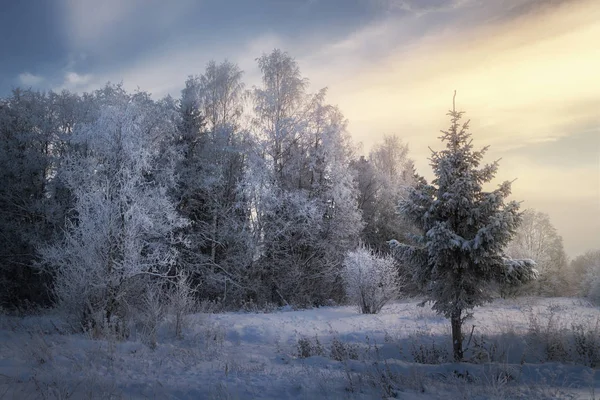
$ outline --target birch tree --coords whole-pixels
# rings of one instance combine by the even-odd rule
[[[280,303],[293,302],[297,304],[321,304],[331,297],[340,300],[343,296],[343,287],[340,275],[344,253],[354,246],[362,226],[360,212],[357,207],[358,194],[350,162],[353,151],[346,128],[346,120],[337,108],[326,103],[326,89],[313,94],[307,93],[308,80],[302,76],[296,61],[285,52],[274,51],[257,59],[263,75],[263,85],[253,90],[255,140],[257,144],[253,184],[254,231],[257,242],[254,269],[264,287],[262,294],[269,293],[264,300]]]
[[[535,261],[539,275],[537,280],[518,289],[517,293],[553,296],[565,295],[568,290],[568,284],[567,257],[563,245],[562,239],[551,222],[548,215],[534,210],[529,209],[522,212],[522,221],[513,239],[507,246],[506,253],[513,258],[527,258]]]

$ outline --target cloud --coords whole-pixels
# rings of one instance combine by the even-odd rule
[[[136,60],[125,66],[118,66],[114,69],[97,74],[86,74],[80,75],[74,72],[65,72],[64,81],[56,88],[61,89],[67,89],[78,92],[89,91],[99,88],[109,82],[122,82],[126,89],[133,90],[139,88],[152,94],[154,98],[159,98],[169,94],[177,98],[184,85],[186,78],[190,75],[202,74],[210,60],[222,61],[226,58],[238,64],[245,73],[244,80],[248,87],[260,83],[260,76],[255,59],[265,52],[269,52],[276,47],[282,47],[283,43],[280,37],[270,32],[256,37],[249,38],[241,44],[225,45],[214,43],[213,47],[202,45],[193,46],[186,43],[170,46],[168,51],[162,52],[152,52]]]
[[[458,108],[468,110],[468,117],[473,118],[472,127],[482,141],[506,148],[520,146],[532,142],[555,139],[578,130],[598,126],[598,115],[600,76],[600,48],[596,45],[600,32],[600,5],[593,1],[563,4],[540,13],[524,15],[490,25],[445,26],[439,29],[434,28],[418,38],[410,35],[412,18],[406,17],[378,26],[370,26],[355,34],[344,43],[329,45],[337,58],[345,59],[346,67],[328,68],[334,61],[323,57],[312,62],[309,57],[304,73],[316,71],[322,81],[329,81],[331,97],[350,119],[350,129],[363,141],[377,136],[378,132],[405,134],[414,147],[424,149],[437,138],[436,132],[447,125],[446,110],[450,109],[453,90],[458,88]],[[387,56],[374,59],[367,57],[382,41],[386,43]],[[398,37],[410,37],[408,43]],[[390,38],[396,38],[396,43],[390,43]]]
[[[159,0],[104,0],[100,1],[92,0],[62,0],[65,34],[70,46],[74,50],[102,56],[110,55],[115,49],[132,39],[142,39],[150,36],[155,43],[158,37],[152,37],[153,32],[168,29],[165,33],[172,32],[178,18],[183,16],[194,2],[190,0],[181,0],[174,2],[167,2]]]
[[[419,173],[432,178],[428,163],[429,147],[440,148],[438,132],[449,124],[446,112],[451,106],[453,90],[458,89],[457,105],[470,118],[475,146],[491,145],[486,160],[502,159],[497,181],[518,179],[513,186],[513,199],[526,200],[524,207],[533,207],[550,214],[560,232],[564,232],[567,252],[572,256],[596,245],[593,240],[600,234],[600,223],[588,219],[600,211],[600,160],[590,167],[589,158],[583,159],[565,151],[558,166],[552,165],[549,158],[530,159],[532,144],[554,142],[587,131],[587,145],[597,149],[598,144],[588,139],[600,133],[600,74],[600,48],[596,45],[600,32],[600,3],[593,1],[522,1],[510,9],[498,10],[500,2],[486,2],[487,11],[466,3],[458,10],[446,9],[443,23],[422,27],[423,21],[435,17],[436,12],[390,15],[384,21],[369,25],[337,43],[323,42],[320,50],[300,58],[303,72],[330,87],[329,100],[338,104],[350,122],[349,128],[355,139],[364,142],[365,151],[385,134],[396,133],[408,142]],[[565,210],[578,209],[572,219]]]
[[[65,76],[65,83],[70,86],[77,86],[82,85],[88,83],[91,79],[91,74],[79,75],[78,73],[74,72],[67,72]]]
[[[188,75],[202,73],[207,61],[227,58],[238,63],[246,73],[244,80],[249,87],[261,81],[255,58],[277,46],[298,59],[303,74],[311,79],[311,89],[329,86],[329,100],[339,106],[350,122],[349,128],[355,139],[364,142],[365,151],[385,134],[396,133],[408,142],[418,171],[427,176],[429,147],[439,148],[438,131],[448,126],[447,110],[451,107],[453,90],[458,90],[457,107],[467,111],[476,146],[491,145],[488,160],[502,157],[499,180],[519,178],[515,185],[515,199],[528,199],[528,206],[540,207],[554,219],[560,219],[567,203],[590,216],[597,212],[599,179],[597,168],[579,165],[577,156],[553,168],[521,156],[535,143],[549,143],[585,131],[599,133],[600,72],[600,3],[594,0],[561,1],[547,0],[486,1],[480,0],[428,1],[363,0],[385,12],[375,13],[378,17],[342,37],[333,38],[327,30],[317,30],[291,36],[280,31],[251,27],[260,34],[185,40],[172,35],[169,42],[134,55],[134,59],[90,74],[67,74],[63,85],[80,91],[100,87],[108,81],[123,82],[128,89],[140,88],[152,92],[155,97],[171,94],[177,97]],[[68,28],[74,51],[89,54],[92,59],[99,54],[113,55],[114,49],[132,31],[142,37],[154,28],[159,32],[171,32],[174,20],[189,8],[185,0],[174,8],[167,2],[140,8],[136,0],[125,2],[115,0],[99,3],[88,0],[65,0],[68,4]],[[568,252],[578,251],[576,233],[570,233]],[[86,70],[75,65],[68,70]],[[510,152],[522,148],[520,155]],[[557,207],[549,199],[556,199]]]
[[[38,85],[44,81],[44,77],[40,75],[35,75],[28,72],[25,72],[18,75],[18,80],[22,85],[29,86],[34,86]]]
[[[552,189],[552,199],[565,201],[569,200],[574,201],[579,199],[600,200],[600,186],[598,182],[600,175],[600,171],[584,166],[573,165],[569,166],[560,165],[554,166],[538,163],[526,156],[509,155],[502,158],[498,175],[498,180],[512,180],[517,178],[513,186],[516,192],[522,198],[537,199],[546,197],[548,192]]]
[[[598,126],[600,50],[596,43],[600,33],[600,6],[594,1],[519,0],[509,4],[501,1],[483,2],[477,0],[429,1],[364,0],[412,12],[393,14],[377,20],[338,40],[331,40],[326,33],[302,35],[294,39],[266,31],[260,36],[244,38],[241,44],[212,41],[191,44],[174,39],[171,45],[149,52],[129,63],[86,77],[86,83],[100,86],[109,81],[123,81],[126,87],[139,87],[159,96],[169,93],[176,96],[188,74],[202,73],[207,60],[228,58],[239,63],[249,84],[257,83],[259,78],[254,59],[275,47],[283,48],[298,59],[304,74],[310,78],[314,89],[329,85],[330,100],[338,104],[350,121],[350,129],[358,140],[364,141],[367,149],[373,141],[385,133],[398,133],[407,139],[418,156],[427,156],[427,146],[436,140],[438,130],[448,124],[444,113],[449,109],[453,90],[458,89],[458,108],[466,110],[477,139],[503,150],[556,139],[574,132]],[[135,11],[135,2],[108,1],[93,7],[90,0],[67,0],[78,38],[112,36],[110,26],[117,27]],[[81,85],[80,79],[67,79],[67,84]],[[154,9],[161,9],[160,5],[152,3]]]
[[[94,75],[90,74],[80,74],[76,72],[72,71],[65,72],[61,83],[55,86],[53,89],[59,91],[64,90],[68,90],[74,92],[88,92],[95,89],[99,88],[103,85],[96,81]]]
[[[370,0],[373,5],[388,11],[388,12],[401,11],[407,12],[419,16],[435,12],[447,12],[468,7],[474,4],[477,4],[477,0]]]
[[[595,168],[537,165],[526,158],[506,157],[501,160],[499,178],[506,179],[517,179],[513,184],[513,193],[512,198],[523,202],[522,209],[531,208],[547,213],[550,217],[553,224],[564,239],[565,250],[569,256],[573,257],[586,251],[598,248],[598,239],[600,235],[600,219],[595,217],[600,213],[600,161]]]
[[[141,5],[137,0],[126,1],[114,0],[105,0],[100,2],[92,0],[64,0],[64,6],[68,25],[64,25],[71,32],[68,36],[72,45],[79,46],[83,46],[102,42],[109,36],[113,35],[120,22],[124,22],[125,19]]]

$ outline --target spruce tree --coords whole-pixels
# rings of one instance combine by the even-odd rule
[[[399,204],[399,211],[419,229],[420,233],[410,235],[411,243],[400,243],[395,240],[390,241],[390,245],[411,270],[413,278],[425,299],[421,305],[431,302],[432,308],[451,320],[454,359],[461,362],[463,356],[463,346],[462,325],[472,309],[492,300],[494,289],[500,284],[522,284],[536,277],[535,263],[530,260],[513,260],[505,256],[503,250],[514,234],[520,222],[519,204],[515,201],[505,202],[511,191],[511,182],[503,182],[494,191],[484,192],[483,185],[493,179],[498,169],[498,161],[479,167],[488,146],[478,151],[473,149],[471,135],[468,131],[469,122],[460,123],[463,112],[456,111],[453,99],[453,108],[448,114],[451,119],[450,128],[439,137],[446,147],[443,151],[433,151],[430,160],[435,177],[430,184],[423,177],[417,176],[417,184]]]

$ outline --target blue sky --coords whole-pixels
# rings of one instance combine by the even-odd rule
[[[437,132],[447,126],[446,115],[455,88],[458,92],[458,105],[470,119],[476,145],[491,145],[488,160],[502,158],[499,179],[517,179],[513,186],[514,199],[524,200],[523,206],[546,212],[564,238],[568,253],[573,256],[600,245],[600,39],[600,3],[596,0],[226,0],[103,0],[5,1],[0,16],[0,97],[16,86],[81,92],[95,89],[108,82],[123,82],[127,89],[142,88],[157,97],[170,94],[177,98],[187,76],[202,73],[208,61],[228,59],[241,65],[248,87],[260,83],[255,58],[277,47],[287,51],[298,60],[303,74],[310,79],[312,89],[329,86],[329,98],[349,120],[349,129],[356,142],[362,142],[364,152],[385,134],[397,134],[409,143],[419,173],[429,176],[428,147],[437,148]]]

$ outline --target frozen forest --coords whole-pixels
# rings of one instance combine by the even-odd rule
[[[179,97],[155,98],[140,89],[129,93],[120,83],[83,93],[14,89],[0,104],[0,399],[133,398],[197,399],[202,398],[311,398],[504,399],[599,398],[600,384],[600,248],[569,260],[561,236],[546,213],[522,207],[511,194],[511,182],[494,183],[502,161],[486,162],[487,147],[471,130],[460,105],[460,93],[449,105],[448,119],[429,161],[435,179],[428,181],[416,168],[407,143],[400,135],[387,135],[366,152],[351,137],[345,115],[327,99],[327,89],[312,91],[295,58],[277,49],[256,59],[262,81],[249,88],[239,66],[229,61],[209,62],[202,74],[189,76]]]

